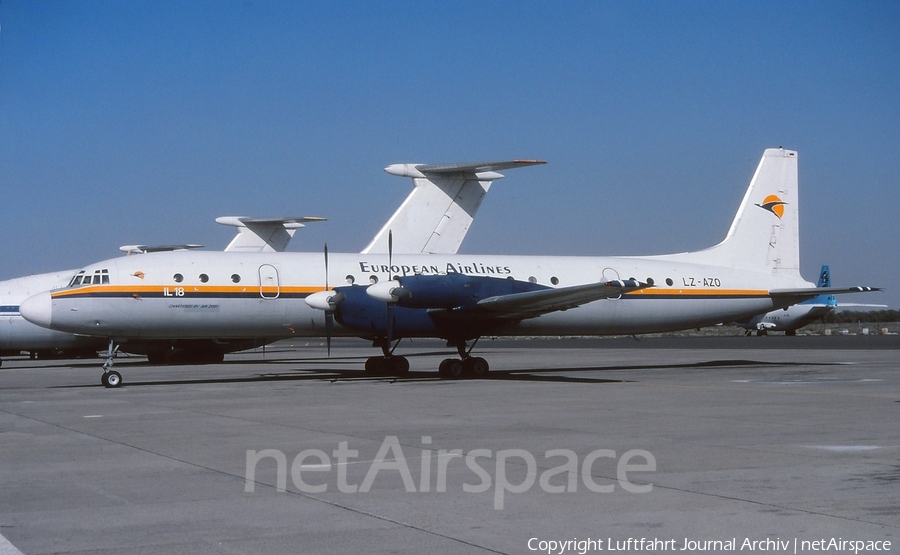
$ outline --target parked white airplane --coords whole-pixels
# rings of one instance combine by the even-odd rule
[[[107,337],[111,343],[102,383],[113,387],[121,384],[121,376],[110,369],[115,343],[124,339],[328,336],[357,336],[373,340],[383,353],[366,361],[368,372],[404,374],[409,361],[392,353],[402,337],[439,337],[456,347],[460,358],[448,358],[440,364],[440,376],[482,375],[489,370],[485,359],[471,356],[469,342],[485,335],[583,335],[638,334],[701,327],[782,308],[822,294],[873,290],[867,287],[817,288],[799,275],[797,152],[769,148],[764,154],[724,241],[711,248],[697,252],[641,257],[587,257],[421,254],[333,254],[305,253],[255,253],[240,255],[196,251],[159,253],[108,260],[86,267],[85,273],[109,275],[109,283],[82,285],[36,295],[23,302],[21,312],[31,322],[53,329]],[[329,288],[338,275],[348,284]],[[331,316],[340,326],[331,327]]]
[[[27,321],[20,315],[20,305],[22,301],[39,292],[64,286],[71,280],[76,269],[28,276],[7,280],[0,282],[0,356],[14,356],[26,351],[30,352],[32,357],[43,358],[91,356],[96,357],[97,351],[106,347],[106,342],[103,338],[75,335],[43,328]]]
[[[66,270],[16,278],[0,282],[0,356],[13,356],[28,351],[33,358],[94,357],[98,351],[107,347],[107,341],[101,337],[78,335],[47,329],[28,322],[20,314],[20,303],[37,292],[65,287],[74,283],[77,270]],[[324,220],[324,218],[288,218],[259,220],[246,218],[219,218],[220,223],[236,226],[239,231],[224,252],[264,252],[283,251],[294,232],[306,222]],[[199,248],[203,245],[188,244],[159,246],[129,245],[119,247],[124,253],[135,254]],[[134,343],[130,346],[139,348],[140,352],[154,357],[169,350],[169,345],[156,341],[138,345]],[[78,283],[85,282],[84,273],[79,273]],[[92,283],[93,276],[88,276],[86,283]]]
[[[734,323],[747,330],[745,335],[751,335],[754,330],[761,336],[773,331],[782,331],[789,336],[795,336],[797,330],[815,321],[820,319],[837,309],[839,306],[835,294],[819,295],[819,296],[789,307],[754,316]],[[830,267],[826,264],[821,267],[817,287],[831,287]],[[887,305],[875,304],[853,304],[841,303],[840,307],[887,308]]]
[[[515,160],[499,162],[436,165],[396,164],[384,168],[389,174],[413,178],[414,188],[362,253],[387,253],[387,235],[391,226],[403,230],[403,240],[393,244],[395,253],[436,253],[455,254],[493,180],[505,177],[496,171],[545,163],[537,160]],[[80,273],[73,279],[76,269],[8,280],[0,283],[0,321],[9,324],[0,327],[0,355],[15,355],[27,350],[35,356],[93,356],[108,344],[104,338],[71,334],[42,328],[24,320],[19,313],[19,305],[26,298],[38,292],[67,286],[101,283],[102,275]],[[255,347],[281,338],[178,338],[143,341],[133,338],[124,345],[125,351],[147,355],[153,362],[206,362],[220,360],[224,353]],[[230,216],[216,218],[217,223],[237,227],[237,234],[224,250],[233,253],[283,252],[296,231],[307,223],[326,220],[318,217],[286,218],[254,218]],[[129,254],[136,254],[197,248],[201,245],[180,245],[162,246],[128,245],[119,249]]]

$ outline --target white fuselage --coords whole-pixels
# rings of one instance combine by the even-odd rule
[[[63,287],[70,281],[76,270],[70,270],[25,276],[0,282],[0,352],[8,354],[17,354],[22,351],[55,353],[60,352],[98,349],[103,347],[104,339],[80,337],[38,326],[24,319],[20,313],[20,305],[26,298],[43,291]]]
[[[204,338],[324,336],[324,314],[304,303],[308,295],[325,289],[326,279],[322,253],[273,253],[243,254],[196,251],[162,253],[112,259],[85,268],[86,275],[105,270],[110,282],[69,287],[29,301],[28,318],[58,331],[114,338],[153,339],[160,338]],[[496,331],[502,335],[599,335],[648,333],[704,326],[740,319],[782,307],[767,294],[772,289],[812,286],[802,279],[717,266],[686,263],[670,257],[581,257],[477,255],[395,255],[390,268],[386,254],[353,254],[330,255],[328,283],[331,288],[352,282],[360,286],[402,275],[455,273],[530,281],[551,287],[562,287],[618,279],[634,278],[654,286],[613,299],[599,300],[577,307],[515,322]],[[360,335],[359,331],[335,326],[335,335]]]

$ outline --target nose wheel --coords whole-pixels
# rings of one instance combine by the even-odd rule
[[[106,371],[101,377],[101,382],[105,387],[110,388],[116,388],[120,386],[122,382],[122,378],[121,374],[115,371]]]
[[[121,374],[111,369],[114,363],[114,360],[119,350],[119,346],[115,344],[113,340],[110,340],[105,362],[102,367],[104,371],[103,375],[101,377],[101,382],[104,387],[111,388],[116,388],[120,386],[122,382],[122,378]]]

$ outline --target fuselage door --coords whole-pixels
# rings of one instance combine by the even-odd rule
[[[276,268],[269,264],[264,264],[259,267],[259,276],[260,294],[263,299],[277,299],[280,294],[280,284],[278,272]]]

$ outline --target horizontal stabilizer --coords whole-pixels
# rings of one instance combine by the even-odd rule
[[[326,221],[328,218],[320,217],[303,217],[281,218],[261,218],[239,217],[218,217],[215,222],[225,225],[229,225],[237,227],[272,226],[278,227],[293,228],[305,227],[304,223]]]
[[[403,177],[418,178],[424,178],[428,174],[478,174],[529,166],[547,164],[542,160],[521,160],[450,164],[393,164],[384,168],[387,173]],[[495,179],[503,176],[497,175],[480,177]]]
[[[202,248],[204,245],[194,244],[185,244],[183,245],[159,245],[155,246],[149,245],[125,245],[120,247],[119,250],[127,253],[128,254],[142,254],[156,252],[178,251]]]
[[[787,289],[775,289],[768,292],[769,296],[776,299],[797,298],[801,299],[808,298],[813,298],[822,295],[828,295],[852,293],[869,292],[881,291],[881,288],[862,286],[854,286],[852,287],[821,287],[809,288]]]
[[[650,287],[649,284],[634,280],[615,280],[606,282],[601,282],[584,285],[503,295],[487,298],[478,302],[478,307],[489,311],[506,318],[529,318],[553,312],[566,310],[572,308],[601,299],[616,298],[626,293]]]

